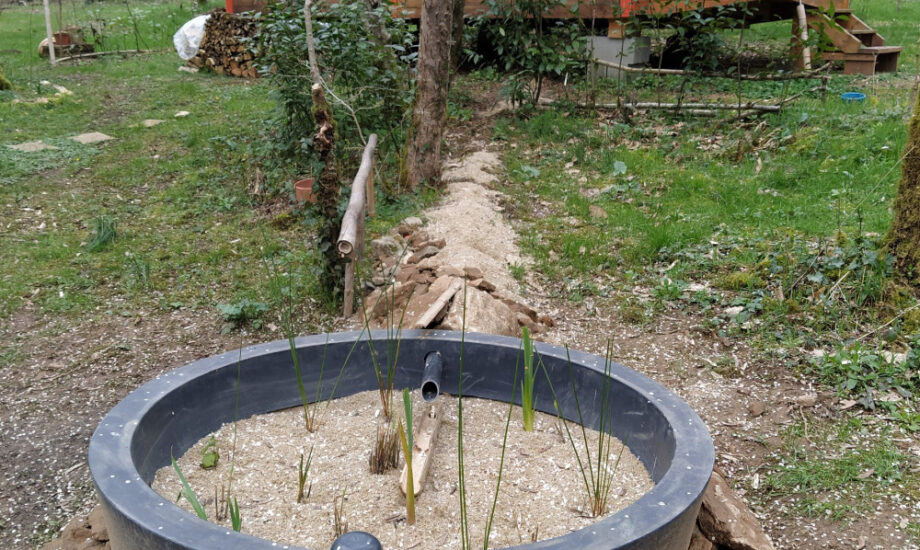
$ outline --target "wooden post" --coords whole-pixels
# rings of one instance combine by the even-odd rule
[[[50,61],[52,65],[56,64],[56,59],[50,13],[49,0],[43,0],[44,13],[47,39],[48,41],[49,55]]]
[[[355,265],[356,261],[353,257],[345,266],[344,302],[343,314],[346,318],[351,316],[353,312],[354,290],[354,283]]]
[[[801,0],[799,2],[796,9],[797,13],[799,36],[802,46],[802,65],[804,70],[812,70],[810,49],[807,45],[808,37],[808,28],[807,17],[805,7]]]

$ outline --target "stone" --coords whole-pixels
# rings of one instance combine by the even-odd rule
[[[438,254],[441,249],[434,246],[426,246],[426,247],[418,251],[408,258],[407,263],[410,264],[416,264],[422,260]]]
[[[408,217],[401,221],[401,225],[408,227],[415,231],[419,229],[423,226],[423,222],[420,218],[416,217]]]
[[[484,276],[482,271],[479,268],[467,266],[463,268],[466,275],[468,279],[482,279]]]
[[[401,283],[396,283],[395,285],[376,290],[365,298],[364,304],[367,318],[372,319],[385,316],[389,306],[395,311],[401,311],[407,303],[416,290],[417,283],[410,281]]]
[[[114,137],[98,132],[89,132],[70,137],[70,139],[82,144],[93,144],[115,139]]]
[[[608,217],[607,212],[602,208],[596,205],[589,205],[589,213],[592,218],[605,219]]]
[[[725,315],[730,318],[736,317],[744,310],[744,306],[735,306],[733,307],[729,307],[724,310]]]
[[[417,267],[412,265],[405,265],[400,267],[398,272],[396,276],[396,283],[403,283],[408,281],[412,279],[419,271]]]
[[[443,239],[431,240],[427,240],[419,245],[419,248],[424,248],[429,246],[433,246],[439,249],[442,249],[446,247],[446,240],[442,238]]]
[[[369,249],[371,257],[377,260],[381,260],[388,257],[397,257],[401,255],[404,249],[404,245],[397,238],[387,235],[378,238],[371,241]]]
[[[77,517],[67,524],[62,532],[62,537],[65,541],[76,541],[81,542],[91,537],[92,533],[91,529],[87,525],[83,518]]]
[[[555,323],[553,319],[548,315],[539,315],[538,321],[542,324],[547,327],[551,327],[555,326]]]
[[[708,486],[703,496],[702,504],[698,518],[698,525],[703,535],[714,543],[729,550],[774,550],[774,546],[763,530],[758,520],[739,497],[735,495],[723,477],[717,472],[713,472]]]
[[[717,550],[711,541],[706,538],[700,530],[698,526],[695,525],[692,533],[688,550]]]
[[[57,150],[58,148],[54,146],[46,144],[41,140],[36,140],[38,141],[26,142],[14,145],[8,145],[9,148],[12,149],[27,153],[36,152],[44,150]]]
[[[764,402],[758,400],[754,400],[749,404],[748,409],[751,416],[755,417],[759,417],[763,415],[766,410],[766,406]]]
[[[534,322],[538,322],[539,319],[536,311],[530,307],[526,305],[509,298],[501,298],[502,301],[512,309],[512,311],[526,315],[531,318]]]
[[[519,313],[515,313],[516,320],[521,327],[526,327],[532,332],[538,332],[541,330],[537,324],[528,316],[522,313],[517,312]]]
[[[481,290],[489,292],[496,290],[495,285],[488,281],[484,279],[480,278],[480,279],[471,280],[470,285]]]
[[[814,407],[817,402],[818,397],[817,393],[806,393],[795,397],[795,404],[802,407]]]
[[[412,232],[408,238],[410,246],[416,249],[421,248],[424,244],[430,240],[429,233],[423,230],[417,230]]]
[[[445,275],[456,277],[463,277],[464,275],[463,271],[453,266],[447,265],[442,265],[437,268],[436,273],[438,277]]]
[[[417,293],[413,294],[405,311],[403,323],[403,328],[413,328],[417,322],[449,287],[456,278],[448,276],[443,276],[436,279],[424,293]],[[443,314],[435,317],[433,323],[437,323]],[[446,309],[449,304],[444,304]]]
[[[179,111],[173,116],[176,118],[182,118],[186,117],[190,115],[190,112],[186,111]]]
[[[411,280],[417,283],[426,285],[434,282],[437,278],[433,271],[428,269],[423,269],[425,270],[420,270],[413,274]]]
[[[374,276],[373,276],[371,280],[371,284],[376,287],[380,287],[385,285],[386,283],[386,278],[382,276],[378,275]]]
[[[494,298],[488,293],[478,289],[467,287],[466,292],[466,304],[462,297],[462,291],[458,295],[460,299],[455,298],[448,311],[446,319],[437,328],[449,330],[486,333],[510,336],[518,336],[520,331],[515,314],[507,305]]]
[[[103,510],[101,506],[97,505],[90,513],[87,519],[91,529],[91,538],[100,542],[107,542],[109,539],[106,522]]]
[[[151,128],[156,126],[164,122],[163,120],[155,119],[146,119],[141,122],[142,126],[146,128]]]

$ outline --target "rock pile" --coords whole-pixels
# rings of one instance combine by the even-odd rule
[[[364,309],[356,314],[375,328],[399,324],[403,328],[426,328],[487,333],[519,337],[522,327],[527,327],[534,334],[554,325],[550,316],[541,315],[513,294],[499,290],[477,266],[457,266],[442,262],[438,255],[448,245],[445,239],[432,239],[418,218],[408,218],[391,234],[372,241],[370,245],[370,259],[375,263],[376,273],[371,282],[374,289],[364,300]]]

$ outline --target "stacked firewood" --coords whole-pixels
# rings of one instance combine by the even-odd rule
[[[210,69],[219,74],[226,74],[246,78],[256,78],[257,72],[254,61],[257,55],[257,40],[259,29],[258,22],[249,14],[231,14],[222,9],[212,11],[205,25],[205,33],[196,56],[191,59],[190,63],[200,68]]]

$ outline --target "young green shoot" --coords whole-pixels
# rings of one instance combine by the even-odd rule
[[[310,447],[309,453],[305,461],[303,452],[301,452],[298,470],[298,492],[296,502],[301,503],[304,498],[304,491],[308,477],[313,455],[313,446]],[[307,492],[307,496],[309,496],[309,489]]]
[[[333,497],[333,524],[335,536],[336,538],[341,536],[348,532],[348,524],[345,515],[345,509],[346,491],[344,488],[340,497]]]
[[[207,515],[205,510],[199,501],[196,495],[181,470],[175,458],[171,455],[171,459],[172,465],[178,476],[182,486],[182,487],[176,501],[184,497],[190,504],[200,519],[207,521]]]
[[[407,471],[406,496],[407,521],[409,525],[415,524],[415,491],[412,461],[412,450],[414,446],[412,420],[412,404],[409,390],[405,387],[403,394],[404,407],[407,427],[405,432],[401,423],[398,426],[400,440],[405,458]]]
[[[235,496],[231,503],[228,499],[227,503],[232,526],[232,529],[237,532],[241,531],[242,520],[239,505]]]
[[[532,432],[534,429],[534,400],[533,393],[534,383],[536,376],[536,370],[534,366],[533,345],[528,328],[523,326],[523,336],[522,334],[524,357],[524,371],[523,375],[521,400],[522,404],[523,428],[525,432]]]

